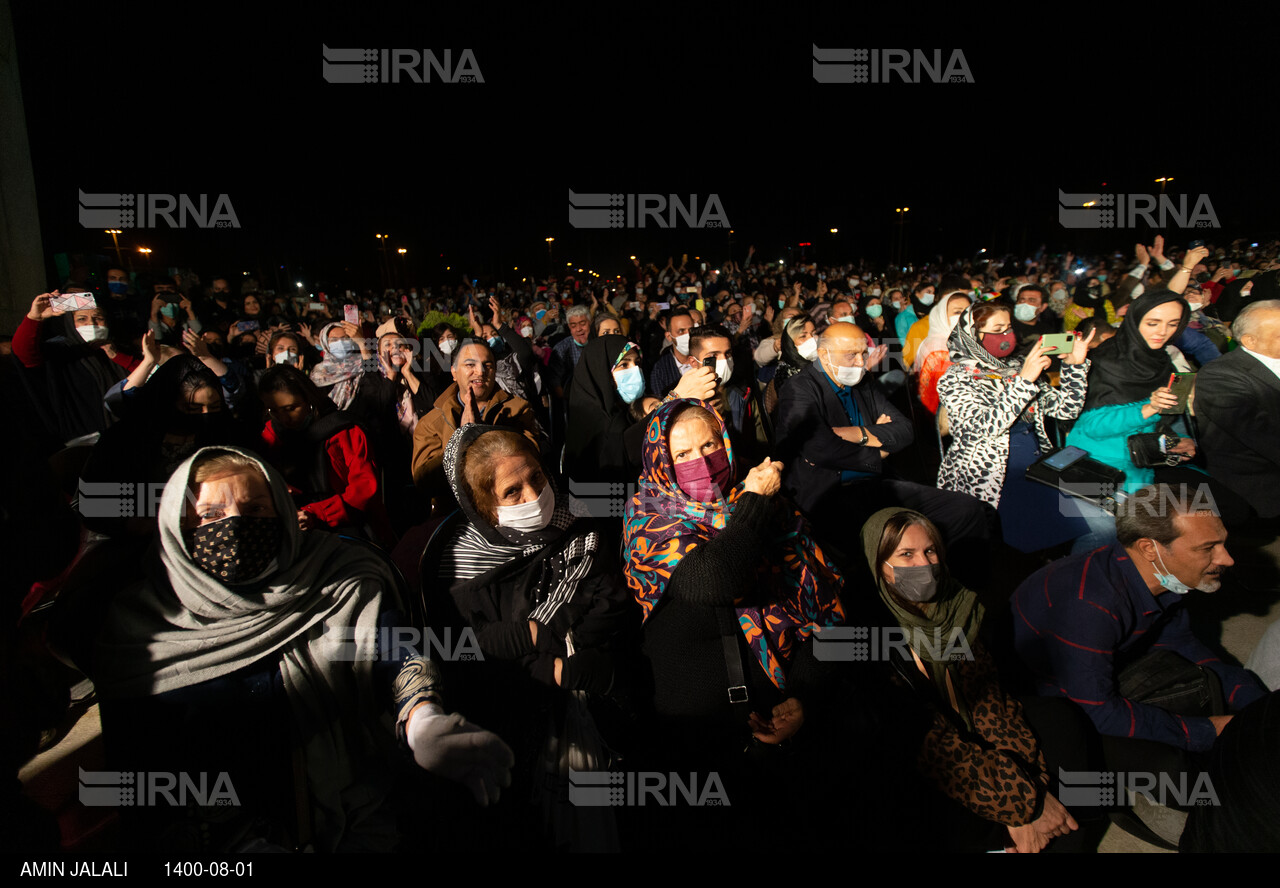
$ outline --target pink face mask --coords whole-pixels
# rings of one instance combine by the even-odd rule
[[[675,465],[676,480],[681,490],[695,502],[714,502],[725,497],[732,488],[733,479],[727,449],[721,449],[704,458],[690,460]]]

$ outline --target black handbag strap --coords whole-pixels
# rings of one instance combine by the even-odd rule
[[[745,724],[751,710],[748,691],[738,639],[741,634],[740,626],[733,609],[728,607],[716,607],[714,609],[721,636],[722,645],[728,677],[727,689],[729,700],[741,721]]]

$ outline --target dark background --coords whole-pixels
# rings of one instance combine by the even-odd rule
[[[898,206],[909,206],[905,255],[916,263],[978,251],[1125,250],[1154,231],[1067,231],[1057,222],[1057,190],[1156,193],[1156,176],[1174,176],[1170,193],[1208,194],[1223,226],[1209,240],[1273,235],[1272,127],[1252,110],[1274,81],[1269,53],[1241,33],[1218,45],[1211,25],[1156,19],[1148,8],[1130,22],[1108,13],[1025,10],[1026,19],[990,21],[970,12],[947,19],[906,4],[830,18],[791,4],[717,9],[472,5],[464,9],[244,5],[64,8],[47,3],[14,5],[13,17],[50,282],[54,253],[112,253],[109,236],[77,222],[77,191],[229,195],[242,228],[126,231],[120,245],[146,270],[138,245],[152,248],[151,270],[190,266],[206,284],[213,272],[260,275],[263,287],[379,285],[378,233],[385,233],[401,285],[459,281],[461,273],[510,283],[550,268],[544,237],[554,237],[554,267],[621,273],[632,253],[662,266],[668,255],[741,260],[752,243],[763,259],[794,258],[802,241],[815,259],[888,261]],[[567,194],[574,191],[718,194],[735,233],[710,230],[574,230],[567,223]],[[812,77],[811,46],[883,47],[963,49],[974,84],[819,84]],[[483,84],[328,84],[321,77],[321,46],[473,50]],[[1164,231],[1174,245],[1198,235]]]

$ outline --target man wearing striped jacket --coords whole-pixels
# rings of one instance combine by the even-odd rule
[[[1209,593],[1219,589],[1221,572],[1234,563],[1225,548],[1226,529],[1200,490],[1156,485],[1138,489],[1117,516],[1117,543],[1062,559],[1033,574],[1018,587],[1012,599],[1015,642],[1020,658],[1035,673],[1039,695],[1068,697],[1082,707],[1103,737],[1109,761],[1117,738],[1152,741],[1190,753],[1207,751],[1235,713],[1267,692],[1257,677],[1243,668],[1224,663],[1191,632],[1184,596],[1194,589]]]

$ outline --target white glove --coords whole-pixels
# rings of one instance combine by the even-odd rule
[[[468,722],[459,714],[446,715],[441,707],[428,702],[413,711],[406,729],[408,744],[414,755],[415,762],[424,769],[447,779],[462,783],[472,790],[478,804],[485,806],[498,801],[500,788],[510,786],[510,769],[514,763],[514,755],[508,746],[496,735]]]

